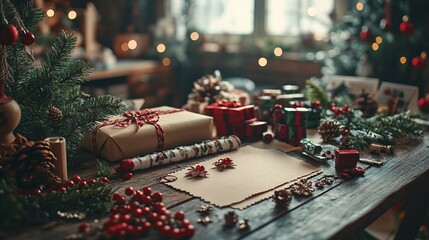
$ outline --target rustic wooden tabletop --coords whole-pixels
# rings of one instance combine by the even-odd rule
[[[112,183],[123,193],[124,188],[130,186],[137,188],[148,186],[163,193],[165,205],[173,212],[181,210],[186,211],[186,216],[196,228],[194,239],[318,239],[350,239],[360,232],[403,197],[415,194],[411,199],[411,206],[398,234],[398,239],[412,239],[417,229],[420,218],[428,204],[429,154],[427,135],[424,140],[398,146],[393,156],[384,155],[378,156],[368,156],[374,158],[383,158],[385,164],[380,167],[361,165],[367,169],[364,176],[345,181],[341,180],[335,181],[333,185],[320,189],[316,189],[312,196],[307,198],[294,198],[288,208],[278,208],[270,198],[242,210],[227,208],[214,208],[210,215],[212,223],[205,225],[196,222],[200,215],[196,210],[206,203],[200,199],[183,192],[172,189],[159,181],[158,177],[204,160],[205,158],[192,159],[175,165],[168,165],[136,172],[131,180],[113,179]],[[9,237],[12,239],[64,239],[69,235],[77,232],[80,222],[69,222],[63,221],[48,229],[37,226],[21,229]],[[250,229],[246,230],[241,230],[236,227],[232,228],[225,228],[223,218],[225,213],[233,209],[240,219],[249,219]],[[83,177],[95,177],[95,171],[93,167],[85,170],[70,172],[69,175],[79,174]],[[333,161],[320,165],[323,170],[323,174],[335,174]],[[291,152],[298,157],[304,159],[298,152]],[[156,240],[158,235],[148,236]]]

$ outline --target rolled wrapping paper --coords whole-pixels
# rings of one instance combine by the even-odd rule
[[[49,137],[44,140],[50,143],[50,147],[52,152],[57,159],[55,163],[55,174],[61,178],[63,180],[67,180],[67,167],[66,146],[66,142],[65,138],[61,137]]]
[[[203,142],[191,145],[178,147],[173,149],[146,155],[145,156],[132,158],[127,160],[131,160],[133,163],[133,167],[130,171],[144,169],[152,167],[181,161],[196,157],[204,156],[217,153],[222,152],[233,150],[241,146],[241,141],[236,135],[232,135],[219,138],[219,139],[203,141]]]

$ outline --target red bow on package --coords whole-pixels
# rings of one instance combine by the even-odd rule
[[[217,102],[217,106],[224,107],[233,108],[242,107],[242,104],[236,101],[235,101],[222,100]]]
[[[150,124],[154,126],[156,130],[158,138],[157,150],[161,150],[164,145],[164,132],[162,128],[158,123],[160,115],[174,113],[184,111],[183,109],[165,110],[144,109],[137,111],[131,111],[123,113],[123,117],[116,119],[108,120],[99,124],[93,131],[93,138],[94,152],[98,152],[96,141],[96,134],[98,130],[102,127],[110,125],[116,125],[114,126],[125,128],[129,126],[133,123],[136,123],[137,127],[136,128],[136,132],[145,124]]]

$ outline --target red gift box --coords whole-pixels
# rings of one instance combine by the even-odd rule
[[[335,159],[335,168],[339,170],[347,169],[351,169],[356,167],[360,157],[359,151],[355,150],[336,150]]]
[[[218,102],[205,107],[205,115],[213,116],[216,122],[216,118],[217,119],[230,122],[242,122],[256,117],[256,113],[254,105],[249,105],[243,106],[239,103],[235,102],[223,101]]]
[[[261,140],[264,132],[266,132],[268,128],[267,123],[268,122],[262,121],[256,121],[256,119],[252,120],[246,121],[245,127],[245,131],[246,139],[254,141]]]
[[[205,107],[205,114],[213,117],[216,128],[216,132],[218,137],[222,136],[235,135],[239,137],[245,137],[245,120],[255,119],[256,113],[254,105],[250,105],[242,106],[240,103],[223,100]]]

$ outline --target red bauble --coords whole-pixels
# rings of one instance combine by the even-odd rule
[[[360,37],[363,41],[367,42],[371,42],[372,40],[372,35],[368,28],[367,27],[363,27],[360,33]]]
[[[426,60],[420,57],[414,57],[412,60],[412,67],[416,70],[420,71],[421,70],[425,67],[426,63]]]
[[[16,28],[13,24],[2,24],[0,27],[0,44],[3,45],[7,46],[12,44],[16,42],[18,38],[18,32]]]
[[[425,113],[429,113],[429,95],[428,95],[424,97],[419,99],[418,104],[419,109],[420,111]]]
[[[401,32],[405,35],[409,36],[410,35],[412,34],[414,30],[414,26],[412,22],[410,21],[405,21],[401,23],[399,27]]]
[[[21,42],[25,45],[30,45],[34,43],[35,39],[35,38],[34,34],[29,31],[25,30],[23,30],[20,36],[20,38]]]

